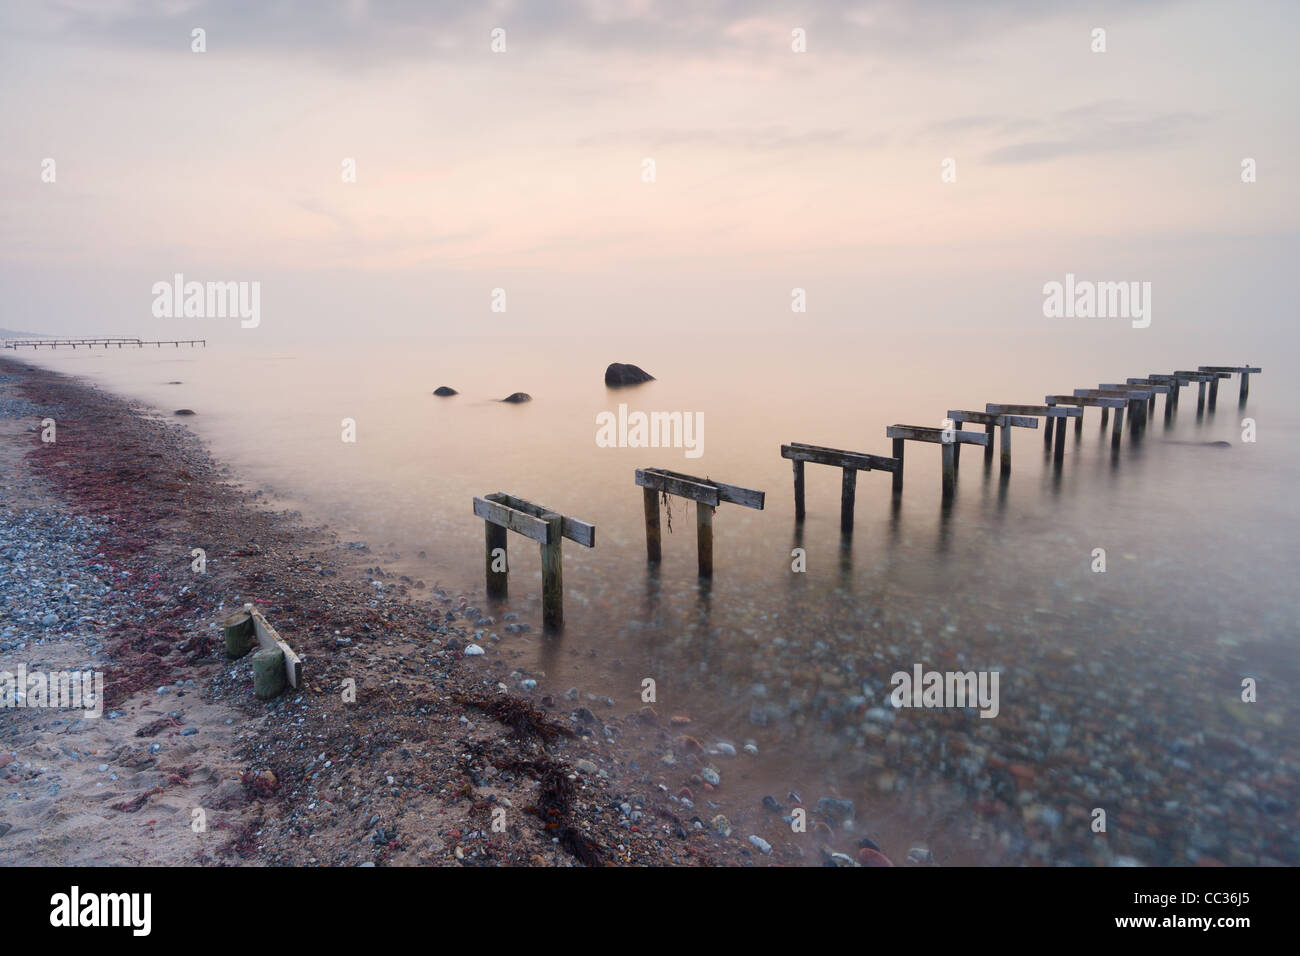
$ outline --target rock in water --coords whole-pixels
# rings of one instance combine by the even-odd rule
[[[440,386],[432,392],[435,396],[446,397],[458,394],[457,390],[447,386]]]
[[[192,416],[197,413],[191,409],[184,408],[182,409],[178,409],[174,411],[174,414],[178,416]]]
[[[501,400],[502,402],[516,404],[532,401],[532,397],[528,394],[523,392],[516,392]]]
[[[637,366],[632,364],[612,363],[607,368],[605,374],[605,385],[610,386],[621,386],[632,385],[654,380],[654,377]]]

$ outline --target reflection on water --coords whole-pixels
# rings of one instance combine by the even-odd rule
[[[1097,409],[1088,409],[1058,470],[1039,434],[1018,428],[1009,478],[972,446],[963,453],[954,503],[941,508],[938,447],[908,443],[905,494],[893,500],[888,472],[859,473],[854,534],[840,534],[838,469],[807,465],[807,521],[794,522],[791,466],[778,452],[790,440],[888,455],[887,424],[939,425],[945,409],[1041,401],[1044,394],[1224,359],[1219,355],[1129,355],[1119,364],[1101,342],[1029,362],[975,339],[939,353],[898,333],[889,341],[810,358],[794,346],[738,351],[659,342],[599,351],[577,342],[449,343],[413,348],[243,350],[220,348],[179,355],[62,353],[39,358],[160,406],[196,408],[191,424],[246,478],[302,503],[305,511],[367,541],[394,571],[482,595],[483,524],[470,513],[472,496],[506,490],[597,525],[597,548],[565,547],[565,634],[554,640],[540,636],[540,559],[534,542],[510,535],[511,599],[494,616],[512,612],[534,627],[521,635],[496,625],[500,648],[551,691],[611,696],[619,713],[639,709],[642,679],[654,678],[661,715],[688,715],[705,748],[725,740],[740,753],[708,757],[723,779],[709,797],[771,841],[783,823],[758,805],[763,794],[800,793],[810,809],[827,794],[854,801],[856,834],[869,834],[896,857],[923,844],[943,863],[1107,863],[1126,856],[1144,863],[1298,863],[1295,494],[1300,462],[1294,386],[1282,369],[1253,378],[1248,408],[1238,411],[1236,380],[1222,386],[1217,414],[1197,414],[1194,386],[1168,421],[1160,398],[1146,434],[1113,450]],[[715,576],[697,578],[693,504],[674,498],[660,566],[647,566],[641,494],[632,471],[652,465],[767,491],[763,512],[722,504],[713,519]],[[890,675],[917,665],[938,671],[998,670],[1001,713],[989,721],[968,710],[890,708]],[[704,413],[704,456],[689,461],[680,449],[598,448],[595,417],[623,402],[633,409]],[[676,791],[693,773],[675,740],[640,761]],[[636,361],[659,380],[615,393],[602,384],[609,361]],[[1241,417],[1259,421],[1259,441],[1241,443]],[[1240,702],[1243,678],[1258,679],[1258,703]],[[356,419],[358,442],[340,441],[341,419]],[[535,396],[524,406],[493,401],[518,390]],[[795,548],[805,551],[807,572],[792,572]],[[1096,548],[1105,549],[1107,572],[1093,572]],[[1106,833],[1092,832],[1097,808],[1106,811]],[[460,390],[455,398],[434,398],[439,384]]]

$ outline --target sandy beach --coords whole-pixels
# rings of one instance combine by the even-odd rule
[[[632,739],[642,748],[680,741],[682,728],[648,708],[620,720],[565,700],[517,694],[508,655],[489,642],[484,655],[467,657],[464,651],[492,621],[460,595],[383,573],[362,542],[348,542],[247,490],[176,420],[58,374],[4,358],[0,363],[0,577],[9,582],[0,611],[0,668],[103,670],[106,700],[100,720],[49,709],[7,710],[0,715],[0,861],[9,865],[587,865],[794,862],[798,852],[775,846],[768,855],[719,823],[627,756]],[[254,697],[249,659],[226,659],[220,622],[248,602],[257,604],[305,661],[305,685],[266,702]],[[705,754],[687,737],[678,771],[698,781]],[[41,421],[56,420],[57,440],[41,442]],[[194,547],[207,553],[204,573],[192,570]]]

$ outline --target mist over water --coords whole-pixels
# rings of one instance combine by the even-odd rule
[[[728,806],[797,791],[810,803],[832,791],[856,802],[860,831],[897,844],[926,843],[946,862],[1099,862],[1085,816],[1094,807],[1110,808],[1111,853],[1150,863],[1188,863],[1200,858],[1300,861],[1297,843],[1267,844],[1267,828],[1222,807],[1234,779],[1268,804],[1262,816],[1296,821],[1297,571],[1298,391],[1277,354],[1225,355],[1217,344],[1114,338],[1086,330],[1064,348],[1059,335],[1019,336],[1014,349],[988,335],[897,331],[827,343],[788,337],[741,345],[725,338],[456,340],[369,345],[55,352],[26,359],[88,378],[161,409],[195,408],[192,426],[241,477],[372,548],[385,569],[470,595],[496,619],[502,654],[558,698],[569,688],[615,699],[618,713],[638,710],[642,679],[655,679],[660,714],[689,714],[702,743],[755,741],[759,758],[720,763]],[[1055,473],[1039,431],[1016,429],[1009,481],[972,446],[964,447],[955,504],[941,509],[939,448],[908,442],[902,501],[892,506],[888,472],[859,473],[854,535],[840,536],[840,470],[807,464],[807,521],[794,523],[791,464],[778,453],[791,440],[888,456],[887,424],[938,426],[948,409],[983,409],[986,402],[1041,404],[1045,395],[1151,373],[1246,361],[1265,367],[1239,412],[1236,377],[1221,384],[1217,413],[1198,420],[1193,385],[1167,428],[1161,395],[1147,432],[1114,455],[1098,409],[1087,409],[1080,435],[1070,426],[1063,469]],[[495,609],[483,599],[483,522],[470,512],[473,495],[510,492],[597,525],[595,550],[564,542],[565,630],[559,639],[541,636],[540,561],[535,542],[510,534],[510,599]],[[696,576],[694,506],[674,498],[659,568],[647,567],[639,468],[653,465],[766,491],[763,512],[723,504],[713,518],[715,577],[705,584]],[[890,676],[913,668],[1000,671],[1000,715],[889,708]],[[702,458],[669,448],[600,448],[595,441],[597,414],[628,410],[703,413]],[[607,390],[602,371],[611,361],[636,362],[658,378],[640,387]],[[654,752],[640,762],[672,784],[680,774]],[[1259,704],[1239,703],[1244,676],[1259,680]],[[533,626],[526,635],[503,632],[505,611]],[[1215,749],[1219,736],[1242,739],[1247,756]],[[1021,796],[994,811],[1012,772]],[[1258,442],[1242,443],[1242,417],[1258,422]],[[341,442],[341,419],[356,420],[357,443]],[[807,573],[792,573],[792,548],[806,549]],[[1107,573],[1092,572],[1093,549],[1106,549]],[[535,398],[522,406],[497,402],[516,390]],[[457,397],[433,397],[437,385],[456,387]]]

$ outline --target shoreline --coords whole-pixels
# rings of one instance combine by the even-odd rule
[[[387,583],[380,598],[359,571],[367,552],[245,490],[195,434],[138,404],[57,372],[0,358],[0,456],[5,524],[16,527],[20,516],[62,516],[76,526],[76,540],[52,543],[45,560],[54,582],[85,574],[56,623],[0,623],[0,667],[33,660],[103,668],[106,698],[102,720],[66,720],[68,711],[0,711],[1,848],[9,864],[428,865],[716,865],[807,862],[779,847],[764,857],[737,831],[729,840],[691,821],[691,809],[643,770],[619,740],[671,732],[651,709],[620,718],[516,693],[503,655],[463,656],[476,625],[493,624],[463,596]],[[252,695],[250,658],[226,659],[219,622],[246,602],[256,603],[306,662],[304,685],[265,703]],[[42,443],[39,422],[47,416],[56,420],[56,442]],[[16,581],[24,549],[0,560]],[[190,568],[195,547],[207,552],[204,574]],[[344,681],[355,682],[355,702],[344,701]],[[207,831],[197,833],[192,820],[202,810]]]

